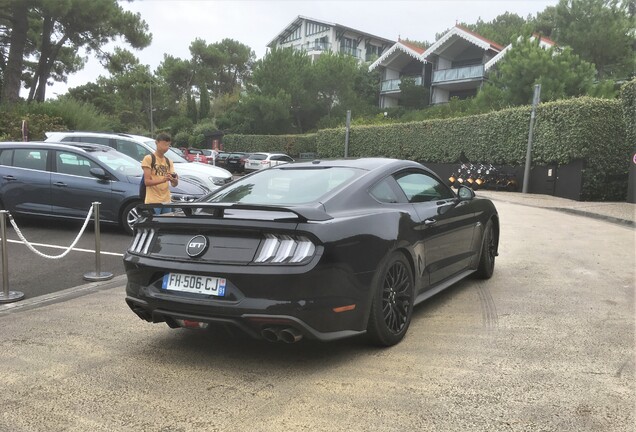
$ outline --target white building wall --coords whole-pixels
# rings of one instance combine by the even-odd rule
[[[442,57],[438,57],[437,66],[437,70],[448,69],[450,69],[452,66],[452,61],[449,59],[444,58]]]
[[[400,71],[392,69],[387,68],[386,70],[385,68],[385,75],[384,80],[399,79],[400,77]]]
[[[447,90],[436,87],[432,87],[432,104],[445,103],[449,101],[449,91]]]
[[[380,98],[380,107],[383,108],[388,108],[397,107],[398,105],[398,97],[395,95],[381,95]]]

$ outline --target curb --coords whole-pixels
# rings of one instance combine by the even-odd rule
[[[85,295],[104,290],[119,288],[126,285],[126,275],[124,274],[115,277],[108,281],[93,282],[86,284],[77,286],[49,294],[11,303],[0,305],[0,317],[9,314],[33,309],[52,304],[65,301]]]
[[[517,200],[509,200],[496,197],[482,195],[481,197],[489,199],[493,201],[497,201],[530,207],[557,211],[580,216],[583,216],[595,219],[609,222],[632,228],[636,227],[636,223],[635,221],[607,215],[566,207],[555,207],[530,204]]]
[[[629,227],[636,227],[636,223],[633,221],[615,217],[606,215],[603,215],[595,213],[582,210],[567,208],[562,208],[556,207],[551,209],[563,212],[571,214],[578,215],[611,222],[617,224],[623,225]],[[549,209],[548,207],[542,207]]]

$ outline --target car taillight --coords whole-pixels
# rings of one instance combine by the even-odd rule
[[[298,263],[302,263],[308,261],[313,257],[315,250],[315,246],[310,240],[305,237],[294,237],[287,235],[283,235],[265,234],[265,240],[261,242],[261,246],[254,262],[259,263],[277,264]]]
[[[270,164],[269,163],[269,161],[264,160],[260,162],[262,165]]]
[[[134,239],[129,248],[129,252],[137,254],[147,254],[155,234],[155,230],[153,229],[144,228],[136,230]]]

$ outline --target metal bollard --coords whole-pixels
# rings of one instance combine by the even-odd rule
[[[17,291],[9,291],[8,266],[8,256],[6,236],[6,218],[9,212],[5,210],[0,210],[0,228],[2,261],[2,277],[3,291],[0,295],[0,303],[8,303],[20,300],[24,298],[24,293]]]
[[[100,242],[101,242],[100,235],[100,215],[99,210],[100,202],[93,202],[92,204],[94,209],[95,241],[95,248],[96,268],[96,272],[91,272],[84,274],[83,279],[90,281],[103,281],[108,280],[113,278],[113,273],[107,272],[102,272],[101,269]]]

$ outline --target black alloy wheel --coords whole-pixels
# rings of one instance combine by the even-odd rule
[[[413,276],[409,264],[402,253],[393,253],[382,268],[377,272],[375,280],[375,290],[367,329],[368,335],[373,343],[382,346],[392,346],[401,341],[406,333],[411,320],[414,300],[414,287]]]
[[[495,260],[497,253],[497,238],[494,231],[492,220],[489,220],[485,228],[480,259],[477,271],[475,274],[479,279],[487,279],[491,278],[494,272]]]

